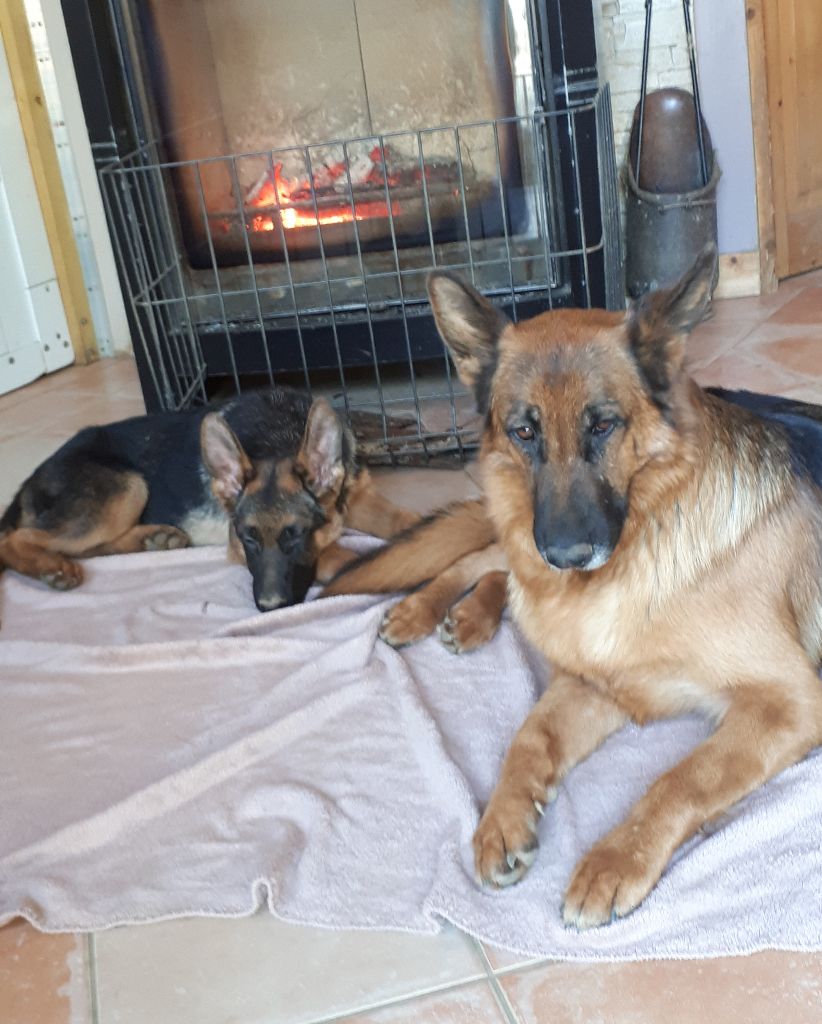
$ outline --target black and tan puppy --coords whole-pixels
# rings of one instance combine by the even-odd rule
[[[277,388],[270,391],[250,393],[214,407],[151,415],[82,430],[35,470],[21,487],[0,521],[0,568],[7,567],[63,590],[77,586],[84,577],[77,558],[229,541],[234,556],[249,565],[257,607],[264,611],[302,601],[317,572],[322,575],[325,561],[334,570],[346,557],[335,544],[345,525],[386,538],[414,523],[418,516],[390,504],[376,493],[366,470],[357,467],[354,438],[328,403],[289,389]]]

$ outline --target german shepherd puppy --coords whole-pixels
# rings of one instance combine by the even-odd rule
[[[0,566],[37,578],[58,589],[70,589],[82,582],[83,574],[77,558],[229,541],[233,557],[246,563],[252,575],[254,600],[261,612],[302,601],[317,573],[334,571],[347,557],[335,544],[345,525],[386,538],[418,521],[416,514],[397,508],[376,493],[366,470],[357,468],[354,438],[325,399],[311,400],[300,392],[278,387],[266,392],[250,393],[215,406],[180,412],[155,414],[84,429],[41,464],[22,485],[0,521]]]
[[[551,311],[514,326],[472,288],[447,273],[434,273],[428,287],[437,323],[463,381],[473,389],[487,417],[480,459],[492,531],[478,509],[457,511],[448,526],[463,558],[498,538],[510,568],[509,595],[515,621],[555,667],[551,684],[516,736],[474,838],[475,867],[482,883],[503,887],[519,880],[537,856],[537,823],[567,773],[630,719],[640,723],[693,711],[705,713],[718,725],[712,737],[652,785],[623,822],[589,851],[573,872],[562,907],[566,924],[584,929],[630,913],[652,890],[676,849],[706,823],[822,742],[822,687],[817,672],[822,656],[822,493],[812,478],[822,467],[806,431],[764,419],[701,390],[684,371],[685,338],[704,315],[715,274],[716,253],[710,248],[677,285],[643,297],[628,315],[598,311]]]

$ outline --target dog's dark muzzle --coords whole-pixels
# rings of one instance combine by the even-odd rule
[[[315,577],[315,565],[297,561],[291,561],[278,552],[264,553],[259,560],[259,565],[249,564],[253,582],[253,593],[256,606],[262,612],[297,604],[303,601]]]
[[[604,482],[582,479],[570,488],[567,499],[559,503],[549,481],[541,480],[535,497],[534,518],[534,540],[539,553],[547,564],[559,570],[591,571],[600,567],[608,561],[618,541],[625,518],[625,506]]]

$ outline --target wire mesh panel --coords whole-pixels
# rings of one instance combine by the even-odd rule
[[[162,407],[179,408],[218,393],[280,382],[327,394],[348,417],[370,459],[394,461],[463,451],[477,443],[481,427],[471,399],[459,383],[433,325],[424,287],[428,273],[437,267],[461,274],[516,320],[556,305],[621,304],[617,194],[607,88],[567,110],[333,141],[309,146],[184,161],[166,160],[160,144],[152,142],[104,169],[101,176],[108,211],[129,225],[119,252],[146,360]]]

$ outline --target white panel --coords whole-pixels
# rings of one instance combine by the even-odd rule
[[[11,217],[4,183],[0,177],[0,395],[22,386],[42,375],[46,370],[45,354],[39,342],[37,326],[25,279],[22,261]]]
[[[47,237],[10,78],[5,50],[0,42],[0,393],[19,387],[40,375],[72,363],[74,355]]]
[[[29,292],[37,324],[47,373],[74,363],[74,354],[71,344],[58,284],[55,280],[32,287]]]
[[[39,346],[30,344],[27,348],[17,348],[13,354],[0,355],[0,394],[19,388],[31,382],[41,376],[44,372],[43,356]]]
[[[27,288],[27,283],[4,180],[0,174],[0,331],[3,337],[3,351],[10,352],[28,345],[39,344],[38,329]]]
[[[0,167],[11,202],[11,212],[27,281],[32,285],[54,278],[55,274],[39,201],[32,173],[4,49],[0,48],[0,156]]]

